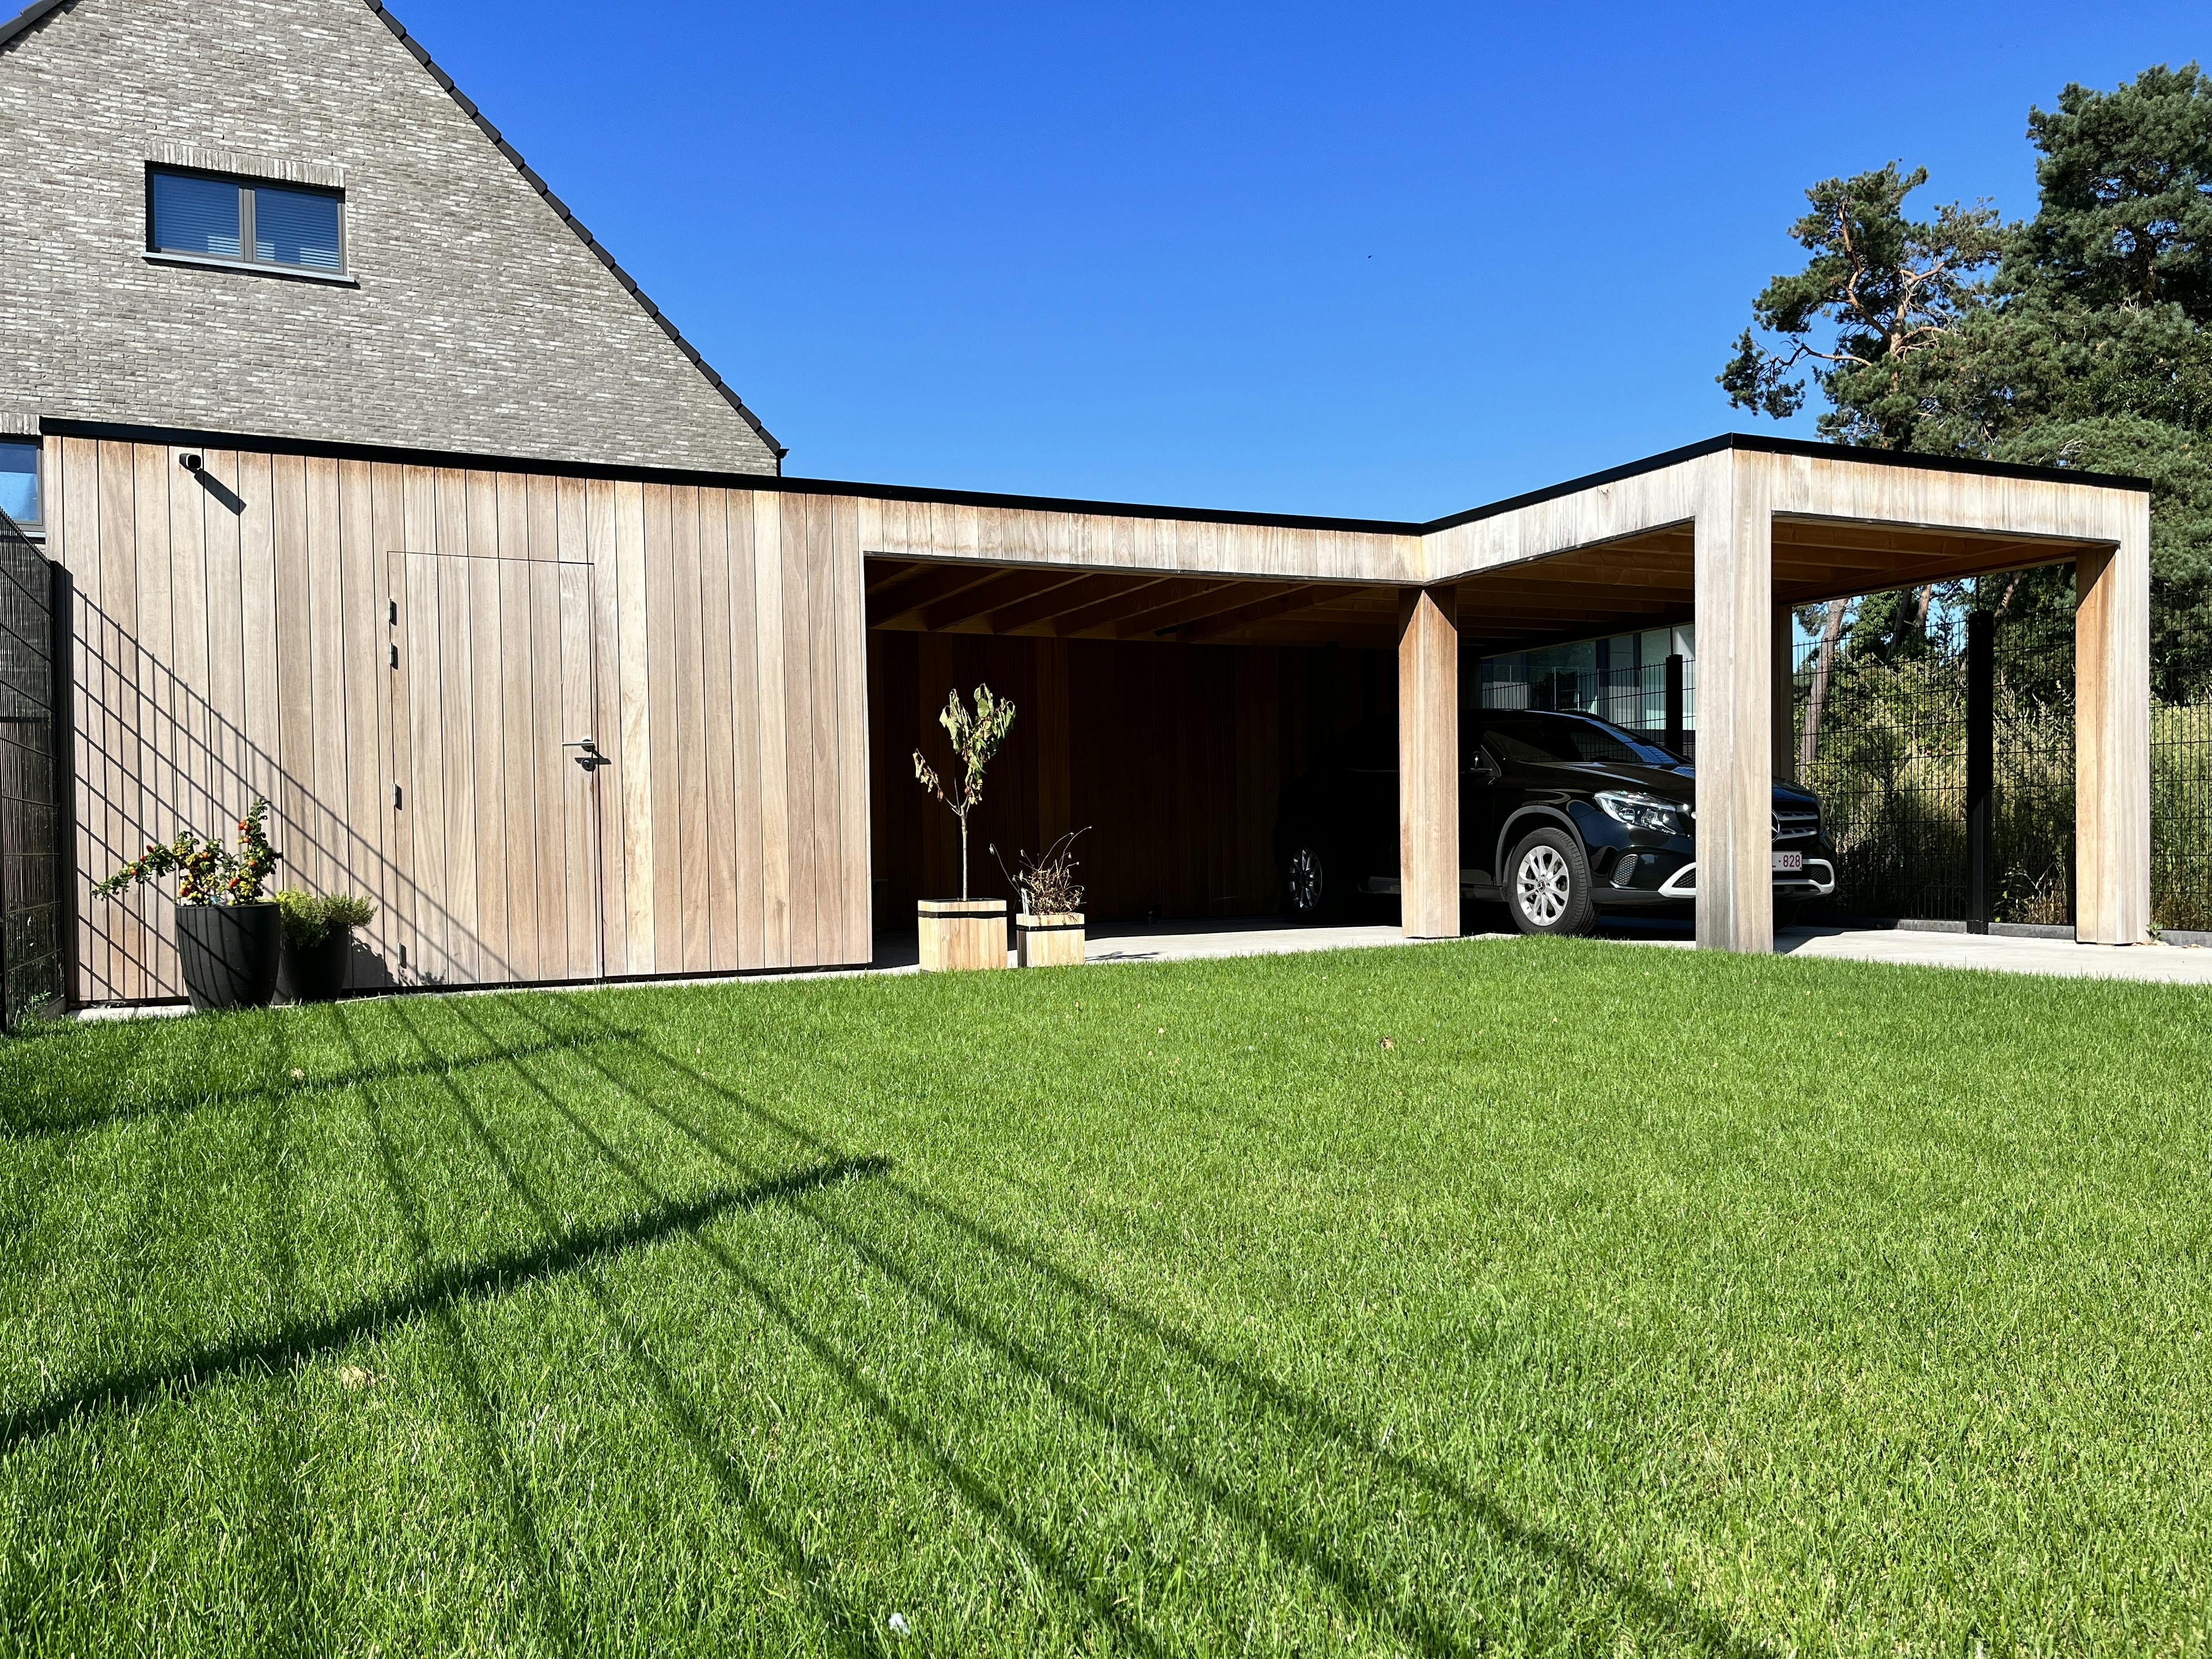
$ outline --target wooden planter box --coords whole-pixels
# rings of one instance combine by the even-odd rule
[[[1059,913],[1039,915],[1021,914],[1016,920],[1017,951],[1019,966],[1081,965],[1085,960],[1085,916],[1079,913]]]
[[[1005,968],[1007,961],[1007,902],[1002,899],[919,901],[917,905],[921,969],[924,971],[953,971]]]

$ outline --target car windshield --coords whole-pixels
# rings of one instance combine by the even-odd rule
[[[1642,739],[1609,723],[1587,715],[1539,713],[1489,714],[1483,718],[1482,743],[1505,763],[1587,763],[1674,767],[1684,763],[1680,757],[1662,745]]]

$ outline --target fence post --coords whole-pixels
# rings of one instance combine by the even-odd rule
[[[1665,746],[1678,756],[1683,752],[1685,739],[1685,686],[1684,658],[1679,653],[1668,654],[1664,662]]]
[[[1990,881],[1992,860],[1995,742],[1994,695],[1994,614],[1977,610],[1966,617],[1966,799],[1968,853],[1968,930],[1972,933],[1987,934],[1992,917]]]
[[[6,873],[9,852],[5,803],[0,803],[0,1036],[12,1035],[15,1028],[13,990],[9,947],[9,935],[10,931]]]
[[[67,568],[58,559],[50,561],[50,683],[54,775],[55,872],[59,976],[59,1007],[65,1012],[78,1006],[77,842],[73,641],[74,586]]]

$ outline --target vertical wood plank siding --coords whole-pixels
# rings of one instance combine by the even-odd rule
[[[88,888],[138,851],[185,828],[228,835],[255,793],[269,797],[283,883],[363,893],[379,909],[362,943],[395,982],[477,983],[575,978],[609,975],[848,964],[870,957],[866,659],[859,502],[703,486],[620,483],[74,439],[49,440],[54,553],[75,579],[77,678],[80,999],[91,1002],[181,997],[169,893],[94,900]],[[586,775],[561,744],[592,736],[612,763]]]

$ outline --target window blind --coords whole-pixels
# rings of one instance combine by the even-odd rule
[[[235,182],[157,171],[152,177],[154,246],[158,250],[229,258],[244,257],[240,229],[240,191]]]
[[[340,204],[337,198],[326,194],[259,185],[253,187],[253,229],[256,260],[331,271],[340,270]]]

